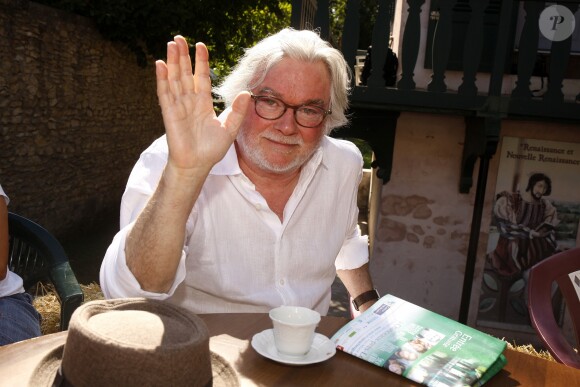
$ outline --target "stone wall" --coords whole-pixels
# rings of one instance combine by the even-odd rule
[[[155,92],[155,71],[152,59],[144,69],[138,66],[134,54],[125,46],[105,40],[100,34],[91,20],[24,0],[0,0],[0,183],[11,199],[9,210],[33,219],[60,237],[75,231],[88,229],[106,214],[117,216],[120,199],[129,173],[140,153],[152,140],[163,133],[163,126]]]

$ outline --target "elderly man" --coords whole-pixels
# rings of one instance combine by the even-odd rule
[[[358,228],[357,192],[362,173],[362,157],[354,144],[326,136],[332,129],[345,124],[350,75],[343,56],[314,32],[286,29],[263,40],[247,51],[233,71],[215,91],[226,100],[226,110],[217,118],[213,110],[207,48],[203,43],[196,43],[195,70],[193,74],[186,40],[178,35],[168,45],[166,62],[156,62],[157,87],[166,133],[143,152],[129,178],[121,206],[121,229],[108,249],[101,268],[100,281],[106,298],[141,296],[169,301],[198,313],[227,312],[264,312],[282,304],[306,306],[326,315],[329,307],[332,283],[337,273],[361,310],[366,310],[378,297],[368,273],[368,242]]]

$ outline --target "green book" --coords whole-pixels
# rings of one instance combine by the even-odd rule
[[[506,342],[453,320],[391,295],[385,295],[366,311],[348,323],[333,335],[331,339],[338,349],[414,381],[429,386],[480,386],[503,368],[507,362],[503,353],[506,347]]]

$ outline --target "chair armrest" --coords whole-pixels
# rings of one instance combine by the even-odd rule
[[[68,261],[57,264],[50,268],[49,277],[55,288],[57,295],[61,302],[61,317],[60,326],[61,330],[67,330],[70,319],[74,311],[77,307],[81,305],[84,299],[84,295]]]

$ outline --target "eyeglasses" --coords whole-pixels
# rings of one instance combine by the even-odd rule
[[[267,120],[276,120],[284,115],[288,108],[294,109],[294,118],[297,124],[301,126],[311,128],[316,127],[322,123],[326,116],[333,112],[330,110],[325,110],[319,106],[311,105],[290,105],[275,97],[259,95],[257,96],[252,94],[251,97],[255,102],[255,111],[258,116]]]

